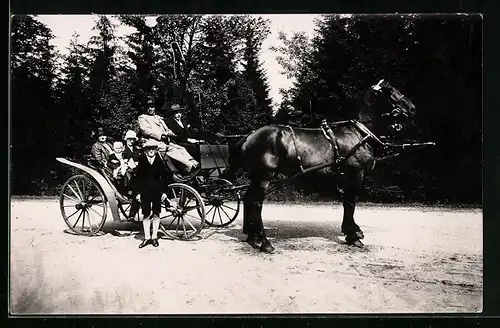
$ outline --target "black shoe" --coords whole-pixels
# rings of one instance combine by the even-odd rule
[[[142,248],[146,246],[151,243],[151,239],[147,239],[149,240],[143,240],[139,246],[137,247]]]
[[[156,239],[152,239],[152,244],[154,247],[158,247],[159,245],[159,243],[157,239],[155,238]]]

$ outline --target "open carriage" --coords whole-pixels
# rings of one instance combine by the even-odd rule
[[[239,193],[232,188],[232,182],[218,177],[227,166],[229,153],[227,145],[215,144],[217,145],[200,144],[201,162],[200,169],[187,176],[177,175],[178,171],[173,162],[168,157],[163,156],[168,169],[173,173],[174,178],[172,183],[168,186],[167,197],[173,206],[168,208],[163,203],[160,218],[160,230],[168,237],[180,240],[194,240],[205,226],[225,227],[235,220],[240,210],[241,200]],[[79,235],[92,236],[101,235],[108,216],[110,211],[113,221],[127,221],[132,201],[129,195],[119,191],[115,182],[105,169],[94,166],[90,164],[86,165],[63,158],[55,158],[61,163],[78,169],[79,173],[72,176],[65,182],[60,193],[60,208],[63,218],[71,232]],[[140,220],[140,212],[136,215],[136,221]]]

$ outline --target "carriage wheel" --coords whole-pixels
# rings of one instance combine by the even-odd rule
[[[76,175],[69,178],[65,183],[62,188],[60,196],[60,209],[64,220],[69,228],[78,235],[92,236],[96,235],[101,229],[106,221],[107,211],[107,201],[99,185],[93,180],[84,175]]]
[[[205,221],[205,209],[203,200],[197,191],[193,188],[187,185],[179,183],[173,183],[168,186],[167,196],[174,208],[162,211],[160,228],[164,233],[172,238],[180,240],[192,240],[198,235],[203,228]]]
[[[127,220],[129,215],[132,203],[126,203],[118,202],[118,208],[121,213],[124,217],[125,220]],[[133,219],[136,219],[136,221],[139,221],[139,212],[141,211],[137,211],[137,212]]]
[[[203,188],[202,197],[205,203],[206,211],[206,221],[208,225],[216,227],[225,227],[232,223],[237,217],[240,209],[241,201],[241,197],[239,192],[231,189],[234,185],[229,180],[218,178],[212,178],[207,181]]]

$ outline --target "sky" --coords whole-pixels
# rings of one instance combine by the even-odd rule
[[[305,14],[275,14],[271,15],[257,15],[270,20],[270,25],[271,33],[264,42],[261,52],[261,60],[267,75],[270,86],[270,96],[277,105],[281,100],[279,93],[279,88],[287,88],[293,83],[280,73],[281,67],[276,60],[277,53],[270,51],[269,47],[280,44],[278,37],[278,32],[282,31],[288,34],[295,32],[305,31],[309,37],[313,35],[315,26],[314,21],[319,15]],[[36,18],[51,29],[55,37],[53,43],[60,53],[66,54],[70,39],[75,32],[79,34],[79,41],[85,43],[96,33],[92,29],[94,25],[94,21],[97,16],[91,15],[40,15]],[[133,32],[133,28],[118,26],[116,30],[116,36],[122,36]],[[147,21],[150,26],[155,24],[154,17],[148,17]]]

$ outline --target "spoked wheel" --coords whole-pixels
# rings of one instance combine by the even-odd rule
[[[205,221],[205,209],[203,200],[197,191],[193,188],[187,185],[179,183],[173,183],[168,186],[167,196],[170,201],[172,207],[162,211],[160,229],[169,237],[180,240],[192,240],[198,235],[203,228]]]
[[[203,199],[205,203],[206,211],[206,223],[211,226],[218,227],[225,227],[232,223],[237,217],[240,209],[241,201],[241,197],[239,192],[231,188],[235,186],[231,182],[225,179],[217,178],[213,178],[208,180],[206,184],[203,187],[201,193]]]
[[[132,206],[132,203],[126,203],[118,202],[118,208],[120,212],[124,217],[125,220],[129,219],[130,210]],[[139,220],[139,209],[133,218],[130,218],[137,221]]]
[[[84,175],[76,175],[69,178],[65,183],[62,188],[60,196],[60,207],[63,218],[70,230],[79,235],[93,236],[98,234],[106,221],[107,211],[107,201],[101,189],[96,182]]]

